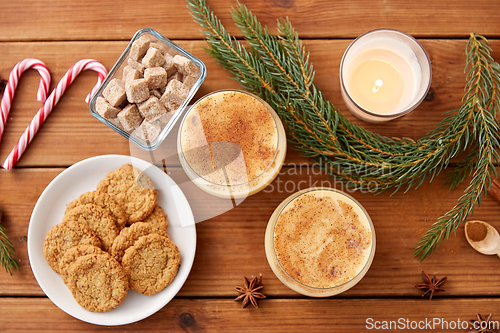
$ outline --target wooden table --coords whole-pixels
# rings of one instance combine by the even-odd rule
[[[451,192],[443,183],[447,172],[442,172],[435,180],[407,193],[373,195],[353,193],[372,216],[377,236],[377,249],[372,267],[358,285],[339,296],[322,299],[303,297],[284,286],[273,274],[266,260],[264,248],[264,233],[269,218],[276,206],[293,191],[274,188],[248,198],[234,209],[196,225],[198,238],[196,258],[189,277],[178,295],[157,313],[137,323],[115,327],[96,326],[75,319],[57,308],[44,294],[33,276],[27,256],[27,230],[32,210],[39,196],[52,179],[74,163],[93,156],[108,154],[143,156],[124,139],[91,116],[84,98],[96,82],[96,73],[89,71],[81,74],[62,98],[13,171],[0,170],[0,204],[5,210],[3,222],[19,258],[20,271],[11,276],[0,269],[0,331],[186,331],[191,332],[204,330],[214,332],[257,331],[276,332],[280,331],[357,332],[370,328],[370,323],[401,320],[412,325],[439,319],[454,323],[474,318],[477,313],[493,313],[493,320],[500,320],[500,262],[496,256],[482,256],[467,245],[462,225],[433,255],[421,263],[411,255],[419,239],[437,218],[453,207],[466,187],[465,183]],[[493,0],[416,1],[292,0],[243,1],[274,32],[277,17],[288,16],[306,45],[316,69],[316,82],[331,102],[342,110],[346,110],[340,94],[338,68],[344,50],[355,37],[369,30],[386,27],[401,30],[416,37],[427,51],[432,62],[433,77],[430,95],[417,110],[398,120],[378,125],[363,123],[344,111],[352,121],[378,133],[391,136],[421,137],[443,118],[443,111],[460,108],[464,84],[465,47],[469,33],[475,32],[488,37],[495,59],[500,60],[500,2]],[[115,1],[57,1],[24,0],[0,2],[0,76],[6,79],[15,64],[25,58],[38,58],[46,63],[53,77],[52,89],[67,70],[82,58],[94,58],[110,69],[134,33],[142,27],[154,28],[205,62],[208,69],[207,77],[195,98],[218,89],[239,87],[219,65],[214,62],[202,48],[206,46],[198,25],[194,23],[184,1]],[[0,146],[0,160],[4,160],[41,104],[35,101],[39,77],[37,71],[29,70],[22,77]],[[290,148],[283,168],[276,181],[300,184],[295,190],[332,180],[329,175],[315,173],[311,162]],[[261,307],[241,309],[241,304],[233,301],[236,286],[241,285],[243,277],[260,274],[264,277],[264,293],[269,297],[259,303]],[[432,301],[423,298],[414,285],[421,282],[420,270],[446,277],[445,293],[438,293]],[[500,229],[500,204],[488,196],[475,212],[474,218],[488,221]],[[236,2],[208,0],[209,4],[231,33],[241,37],[230,17],[230,9]],[[173,171],[181,171],[178,164],[169,162],[166,168]],[[437,324],[435,331],[447,331]]]

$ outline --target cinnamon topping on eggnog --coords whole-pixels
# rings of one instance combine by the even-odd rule
[[[275,121],[264,104],[260,101],[248,94],[235,91],[225,91],[208,96],[195,105],[187,116],[181,131],[181,142],[184,155],[191,168],[200,176],[210,182],[223,185],[240,185],[259,177],[272,163],[278,148],[278,133]]]
[[[363,268],[369,258],[372,238],[368,222],[364,216],[358,216],[353,207],[333,191],[313,191],[299,196],[289,203],[280,214],[274,229],[274,247],[277,258],[280,264],[290,277],[307,286],[318,288],[332,288],[343,284],[354,278]]]

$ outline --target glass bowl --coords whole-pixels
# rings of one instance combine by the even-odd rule
[[[191,106],[182,120],[178,135],[177,144],[181,165],[193,183],[206,192],[222,198],[243,198],[256,193],[265,188],[278,175],[286,155],[286,138],[284,128],[281,121],[275,111],[263,100],[248,92],[236,90],[221,90],[206,95]]]
[[[145,28],[137,31],[91,100],[89,104],[90,113],[100,121],[142,149],[150,151],[156,149],[163,141],[179,119],[189,102],[192,99],[206,77],[206,67],[204,63],[182,48],[152,29]],[[155,46],[165,57],[167,52],[172,58],[177,55],[185,57],[194,65],[197,70],[197,77],[193,75],[188,86],[186,82],[184,99],[181,103],[177,103],[164,114],[156,119],[152,119],[150,123],[154,126],[154,139],[150,140],[139,133],[137,128],[133,129],[125,129],[118,117],[106,118],[99,113],[97,103],[99,98],[103,99],[103,93],[112,80],[116,79],[124,81],[124,68],[129,65],[133,43],[140,39],[145,39],[149,40],[151,47]],[[156,95],[159,100],[162,94],[161,89],[150,89],[150,96]],[[135,103],[128,103],[128,97],[121,105],[117,106],[118,110],[123,109],[127,104],[131,105]],[[168,81],[175,75],[170,73],[166,70],[169,78]],[[187,74],[182,77],[185,83]],[[143,63],[138,61],[139,65]],[[145,125],[143,120],[141,124]],[[156,90],[159,92],[152,92]]]
[[[368,213],[353,197],[336,189],[324,187],[315,187],[302,190],[288,197],[275,209],[268,223],[265,236],[265,248],[266,256],[272,270],[281,282],[291,289],[306,296],[317,297],[328,297],[344,292],[358,283],[367,272],[373,260],[375,253],[376,240],[374,227]]]

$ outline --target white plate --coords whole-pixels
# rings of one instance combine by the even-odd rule
[[[196,233],[193,215],[189,204],[181,190],[169,176],[155,166],[142,160],[128,156],[114,155],[105,155],[87,159],[77,163],[67,169],[57,176],[47,187],[41,195],[36,204],[31,217],[28,232],[28,255],[34,275],[41,288],[54,304],[67,313],[76,318],[90,323],[102,325],[122,325],[138,321],[151,315],[161,309],[176,295],[189,275],[194,260],[196,245]],[[181,258],[181,265],[173,283],[159,293],[151,296],[145,296],[130,290],[122,304],[111,311],[99,313],[87,311],[77,303],[59,275],[52,270],[45,260],[43,253],[43,244],[46,234],[51,228],[62,220],[67,204],[85,192],[95,190],[97,184],[109,172],[114,170],[127,163],[139,168],[149,176],[155,183],[158,193],[158,203],[168,216],[169,221],[168,234],[180,250]]]

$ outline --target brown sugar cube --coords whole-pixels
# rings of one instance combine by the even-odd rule
[[[181,73],[177,72],[174,73],[174,74],[168,77],[168,81],[174,80],[174,79],[179,81],[182,82],[183,80],[183,75]]]
[[[183,79],[183,84],[185,88],[189,90],[193,87],[195,83],[198,79],[198,75],[188,75],[190,76],[185,76]]]
[[[189,75],[196,74],[198,71],[198,67],[186,57],[180,55],[176,55],[173,59],[173,62],[178,72],[179,72],[184,75]]]
[[[161,95],[163,95],[165,91],[166,87],[167,86],[162,86],[164,87],[161,87],[158,89]]]
[[[108,119],[108,121],[118,127],[123,127],[120,122],[118,118],[110,118],[112,119]]]
[[[120,109],[112,106],[107,102],[105,98],[99,96],[96,100],[95,106],[97,111],[102,117],[107,119],[116,118],[118,113],[121,111]]]
[[[154,96],[158,98],[159,99],[161,98],[162,94],[158,89],[153,89],[151,90],[150,91],[150,96]]]
[[[143,78],[143,76],[141,72],[134,68],[130,66],[125,66],[123,69],[123,80],[126,81],[131,79],[133,80]]]
[[[135,134],[140,138],[147,141],[154,141],[158,136],[161,131],[161,127],[159,123],[155,121],[154,122],[145,121],[136,129]]]
[[[129,104],[119,113],[118,113],[117,117],[119,120],[123,128],[127,131],[131,131],[133,130],[140,125],[143,119],[139,112],[138,107],[134,104]]]
[[[163,54],[169,53],[168,52],[168,47],[164,44],[159,42],[153,41],[150,43],[150,47],[156,48],[157,49]]]
[[[125,85],[125,89],[127,98],[130,103],[139,103],[144,101],[149,98],[149,92],[148,85],[145,79],[136,79],[134,80],[130,80],[126,81]]]
[[[160,117],[167,112],[166,108],[162,105],[157,97],[153,96],[152,95],[149,99],[142,103],[138,105],[138,107],[139,111],[143,118],[144,118],[148,121],[152,121],[159,118]]]
[[[166,53],[164,57],[165,59],[165,63],[163,64],[163,68],[167,71],[167,75],[170,76],[176,72],[177,70],[174,64],[172,55],[168,53]]]
[[[148,84],[149,89],[158,89],[162,87],[166,86],[168,78],[166,70],[162,67],[155,67],[151,68],[146,68],[144,73],[144,77]]]
[[[103,91],[102,96],[108,101],[110,105],[115,107],[120,105],[124,101],[125,101],[126,96],[122,81],[118,79],[112,79]]]
[[[142,73],[144,73],[145,67],[143,64],[133,59],[129,58],[127,61],[128,65],[129,66],[137,70]]]
[[[175,111],[179,108],[180,104],[174,101],[170,100],[168,96],[164,95],[160,98],[160,102],[164,105],[168,112]]]
[[[187,97],[189,93],[189,92],[183,85],[180,81],[174,79],[169,82],[168,83],[164,93],[162,97],[163,100],[164,96],[167,99],[178,104],[182,104]]]
[[[143,65],[148,68],[153,67],[160,67],[165,63],[165,59],[162,53],[157,49],[153,47],[150,47],[147,51],[145,56],[143,57],[142,62]]]
[[[180,104],[171,100],[166,96],[165,95],[160,98],[160,101],[165,107],[168,112],[176,111],[179,108]]]
[[[133,60],[139,61],[146,53],[150,45],[150,41],[148,37],[144,35],[143,35],[135,41],[133,43],[130,50],[130,58],[135,59]]]

